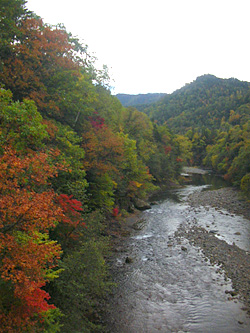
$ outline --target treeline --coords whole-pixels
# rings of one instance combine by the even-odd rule
[[[62,25],[52,26],[46,24],[35,14],[27,10],[24,0],[0,0],[0,85],[0,297],[0,332],[55,332],[59,331],[68,332],[102,332],[101,313],[105,296],[111,285],[105,260],[110,246],[109,230],[115,225],[121,223],[128,211],[132,211],[136,198],[144,198],[157,187],[157,183],[173,181],[180,172],[185,144],[179,144],[165,124],[161,125],[152,122],[147,115],[133,108],[124,108],[116,97],[111,95],[108,85],[108,73],[106,68],[100,71],[95,68],[95,59],[89,54],[87,46],[71,35]]]
[[[177,134],[177,140],[181,141],[181,145],[184,149],[185,156],[190,165],[202,165],[212,169],[216,172],[223,175],[235,185],[240,186],[245,193],[250,195],[250,83],[240,81],[236,79],[220,79],[211,75],[205,75],[198,78],[193,82],[178,90],[172,94],[166,96],[157,103],[145,109],[143,111],[159,124],[163,123],[168,125],[173,132]]]

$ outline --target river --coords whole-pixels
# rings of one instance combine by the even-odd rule
[[[232,289],[230,280],[226,278],[219,268],[211,264],[199,248],[192,245],[184,237],[179,238],[174,235],[179,228],[190,228],[194,225],[219,230],[218,236],[228,242],[237,242],[237,245],[245,250],[249,250],[249,236],[250,232],[249,223],[241,217],[219,212],[215,208],[194,209],[188,205],[187,196],[195,191],[207,190],[211,185],[214,187],[223,185],[202,177],[202,183],[197,181],[183,188],[162,193],[160,197],[153,198],[158,201],[152,208],[140,214],[140,219],[144,221],[144,227],[130,236],[124,243],[122,249],[115,258],[113,264],[113,270],[117,287],[110,302],[108,327],[110,332],[114,333],[155,332],[213,332],[217,333],[244,332],[250,332],[250,321],[239,300],[231,299],[225,291]],[[235,224],[240,232],[235,236]]]

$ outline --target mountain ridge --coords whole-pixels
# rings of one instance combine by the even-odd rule
[[[163,93],[157,93],[137,94],[125,94],[121,93],[115,95],[119,100],[124,107],[133,106],[144,105],[148,105],[158,101],[159,100],[167,94]]]
[[[192,127],[198,127],[219,128],[223,116],[226,122],[230,117],[230,112],[238,110],[241,106],[250,102],[250,83],[246,81],[241,81],[235,78],[225,79],[218,78],[213,75],[207,74],[198,77],[192,82],[186,85],[172,93],[164,96],[163,98],[147,107],[140,109],[159,123],[167,123],[169,127],[178,132],[184,132]]]

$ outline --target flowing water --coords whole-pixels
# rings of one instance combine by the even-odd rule
[[[110,332],[128,333],[139,332],[213,332],[217,333],[242,332],[250,332],[250,321],[245,312],[241,309],[243,305],[237,300],[228,300],[228,296],[224,291],[232,289],[230,280],[225,280],[224,275],[204,257],[201,250],[191,245],[184,238],[179,240],[173,235],[180,226],[200,225],[206,228],[212,228],[217,230],[220,238],[230,243],[234,242],[243,249],[249,250],[250,228],[249,222],[241,217],[229,215],[226,211],[220,212],[212,208],[204,208],[194,209],[189,206],[186,200],[187,196],[194,191],[206,190],[209,185],[205,184],[201,185],[196,183],[196,185],[189,185],[184,188],[161,194],[161,198],[157,205],[142,213],[141,217],[145,222],[145,227],[130,237],[124,245],[123,251],[117,255],[114,264],[116,274],[117,288],[111,303],[109,326]],[[125,263],[125,258],[129,258],[130,263]],[[234,235],[236,229],[239,235]]]

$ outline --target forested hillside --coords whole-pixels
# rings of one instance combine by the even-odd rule
[[[242,190],[246,193],[250,194],[250,83],[240,81],[236,79],[220,79],[212,75],[205,75],[198,78],[193,82],[176,91],[172,95],[167,95],[157,103],[153,104],[143,111],[158,124],[167,124],[172,131],[176,134],[177,141],[182,142],[182,146],[188,147],[185,153],[186,159],[189,155],[189,164],[202,165],[211,168],[222,175],[236,185],[241,185]]]
[[[110,230],[114,230],[134,207],[137,198],[144,198],[155,189],[159,183],[168,183],[178,176],[184,159],[185,147],[180,140],[176,140],[165,124],[159,125],[152,122],[148,116],[134,108],[124,108],[117,98],[111,95],[108,85],[108,73],[105,67],[102,71],[95,69],[95,63],[86,46],[68,32],[63,25],[53,26],[46,24],[34,13],[28,11],[23,0],[0,0],[0,142],[0,255],[0,332],[59,332],[77,332],[80,326],[82,332],[102,332],[101,317],[105,296],[111,285],[105,260],[111,243]]]
[[[210,129],[216,129],[220,127],[222,118],[228,121],[230,117],[230,111],[235,110],[244,104],[250,103],[250,83],[240,81],[236,79],[220,79],[212,75],[205,75],[200,77],[199,77],[193,82],[186,85],[173,93],[162,98],[160,102],[147,108],[145,112],[153,118],[162,123],[166,122],[176,131],[181,133],[193,127],[201,127],[203,126]]]

